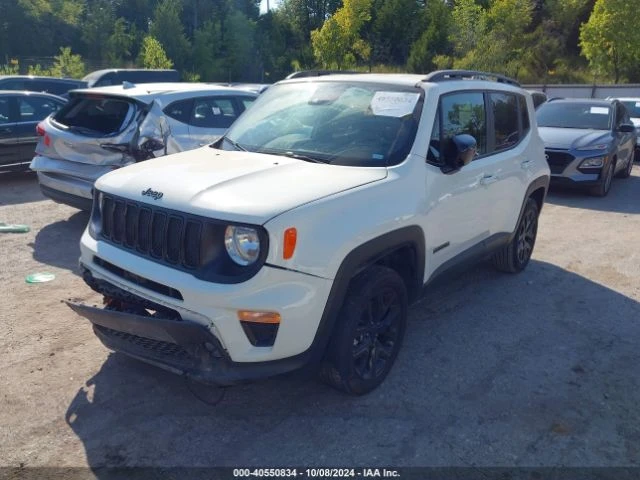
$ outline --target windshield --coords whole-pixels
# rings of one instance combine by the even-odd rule
[[[548,102],[540,106],[536,112],[537,123],[539,127],[552,127],[586,129],[607,130],[611,129],[611,108],[606,105],[583,102]]]
[[[216,148],[236,149],[289,156],[303,160],[343,165],[362,166],[386,166],[400,163],[406,158],[413,144],[422,107],[422,89],[416,88],[343,81],[298,82],[272,86],[234,123],[223,141]]]
[[[623,101],[621,102],[627,109],[630,117],[635,118],[640,118],[640,101]]]

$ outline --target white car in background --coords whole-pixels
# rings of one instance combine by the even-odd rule
[[[30,168],[37,172],[41,190],[50,199],[89,211],[92,203],[92,190],[94,182],[105,173],[141,161],[169,154],[190,150],[210,144],[222,136],[240,114],[254,101],[258,94],[245,88],[236,88],[206,84],[183,83],[131,84],[126,82],[122,85],[71,91],[68,105],[38,124],[37,132],[40,137]]]
[[[615,97],[618,100],[625,106],[634,125],[636,129],[638,136],[636,140],[635,155],[635,161],[638,161],[640,158],[638,154],[640,151],[640,97]],[[610,99],[615,98],[611,96]]]

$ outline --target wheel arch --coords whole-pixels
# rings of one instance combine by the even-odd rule
[[[512,239],[516,232],[526,206],[527,200],[532,197],[538,206],[538,211],[541,212],[547,192],[549,187],[550,179],[549,175],[544,175],[537,178],[530,183],[528,187],[522,202],[521,207],[514,229],[509,238],[509,242]]]
[[[341,263],[335,277],[317,330],[312,345],[312,351],[311,362],[319,362],[322,358],[336,323],[339,311],[344,301],[349,285],[352,279],[371,265],[383,265],[394,269],[399,273],[406,285],[410,303],[420,294],[424,278],[426,251],[424,230],[416,225],[401,228],[372,239],[357,247],[347,254]]]

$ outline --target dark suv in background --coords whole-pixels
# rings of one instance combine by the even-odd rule
[[[536,114],[539,132],[545,144],[545,154],[550,167],[552,184],[573,187],[587,188],[596,196],[608,195],[613,177],[628,178],[632,171],[636,138],[636,130],[624,105],[617,100],[571,99],[552,99],[538,107]]]
[[[60,96],[65,95],[69,90],[87,87],[87,82],[68,78],[45,77],[18,75],[11,75],[7,76],[0,76],[0,90],[44,92]]]
[[[4,91],[0,90],[0,172],[27,170],[33,157],[38,138],[36,127],[40,121],[59,110],[65,103],[65,99],[50,94],[35,92],[24,92]]]
[[[171,69],[106,69],[92,72],[85,76],[83,80],[88,88],[117,85],[121,85],[124,81],[136,84],[145,83],[176,82],[181,82],[179,71]]]

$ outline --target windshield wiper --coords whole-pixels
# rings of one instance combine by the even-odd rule
[[[221,140],[226,141],[230,144],[237,150],[246,152],[248,150],[238,143],[230,139],[226,136],[223,136]],[[216,148],[212,145],[211,146],[212,148]]]
[[[316,163],[327,164],[331,162],[323,160],[313,157],[301,154],[296,153],[291,151],[286,151],[277,154],[291,158],[292,158],[309,162]]]

